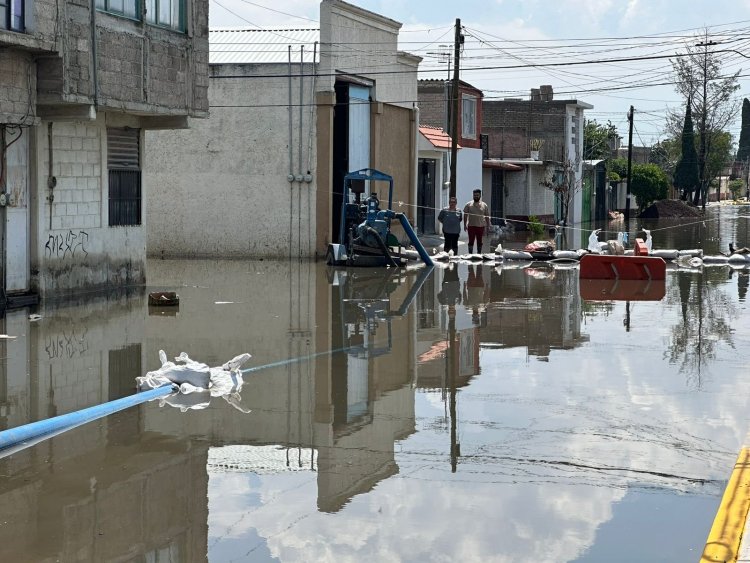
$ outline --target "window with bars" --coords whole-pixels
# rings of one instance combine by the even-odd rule
[[[108,128],[107,132],[109,203],[109,226],[126,226],[141,225],[141,213],[142,203],[140,159],[140,130],[128,128]]]
[[[24,0],[0,0],[0,29],[4,29],[12,31],[21,32],[25,31],[25,11]]]

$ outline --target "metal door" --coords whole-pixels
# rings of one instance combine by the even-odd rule
[[[435,234],[435,209],[436,205],[435,196],[435,185],[436,163],[436,159],[419,159],[418,198],[417,221],[417,227],[420,232],[427,234]]]
[[[504,174],[502,170],[498,170],[492,169],[491,190],[491,225],[499,225],[504,215]]]
[[[355,171],[370,167],[370,112],[369,99],[370,93],[369,88],[360,86],[350,85],[349,90],[349,160],[349,172]]]
[[[3,208],[5,221],[3,243],[5,251],[5,258],[3,266],[5,270],[5,292],[21,292],[29,290],[29,239],[30,223],[28,209],[28,130],[22,130],[20,138],[16,136],[20,133],[11,133],[5,129],[5,143],[8,147],[6,154],[7,169],[5,190],[7,206]]]

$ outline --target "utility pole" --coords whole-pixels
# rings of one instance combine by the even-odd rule
[[[461,32],[461,25],[460,18],[456,18],[455,27],[454,50],[454,59],[453,78],[451,91],[452,95],[451,104],[452,102],[451,121],[451,149],[450,178],[449,197],[456,197],[456,190],[457,176],[456,172],[457,158],[458,119],[459,103],[459,65],[461,41],[462,37]]]
[[[718,43],[708,40],[707,29],[705,35],[705,41],[697,44],[698,47],[704,47],[703,60],[703,68],[702,83],[703,91],[700,130],[699,177],[699,191],[694,198],[693,203],[697,206],[699,202],[699,197],[704,210],[705,208],[705,194],[707,191],[708,183],[705,177],[707,152],[707,138],[708,134],[706,125],[708,108],[707,101],[707,66],[708,48]]]
[[[631,104],[628,116],[629,125],[628,148],[627,175],[626,182],[626,194],[625,221],[629,221],[630,217],[631,195],[632,150],[633,123],[634,119],[634,108]]]

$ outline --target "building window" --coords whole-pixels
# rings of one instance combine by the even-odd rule
[[[140,158],[140,130],[128,128],[107,128],[107,138],[109,189],[109,226],[126,226],[141,225],[141,181]]]
[[[25,31],[24,14],[24,0],[0,0],[0,29],[4,29],[19,32]]]
[[[462,137],[474,139],[476,138],[476,98],[465,94],[462,97]]]
[[[147,23],[179,31],[185,31],[185,24],[186,0],[145,0],[145,13],[142,18],[141,10],[143,0],[96,0],[96,5],[99,10],[137,20],[143,20]],[[10,0],[0,0],[2,2]]]
[[[146,22],[155,25],[179,31],[185,31],[185,0],[146,0]]]
[[[97,9],[110,13],[138,20],[140,19],[140,0],[96,0],[96,5]]]

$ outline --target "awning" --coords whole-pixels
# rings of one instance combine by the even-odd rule
[[[483,160],[482,167],[486,169],[497,169],[509,171],[519,171],[523,170],[523,166],[516,164],[499,160],[488,159],[490,160]]]

